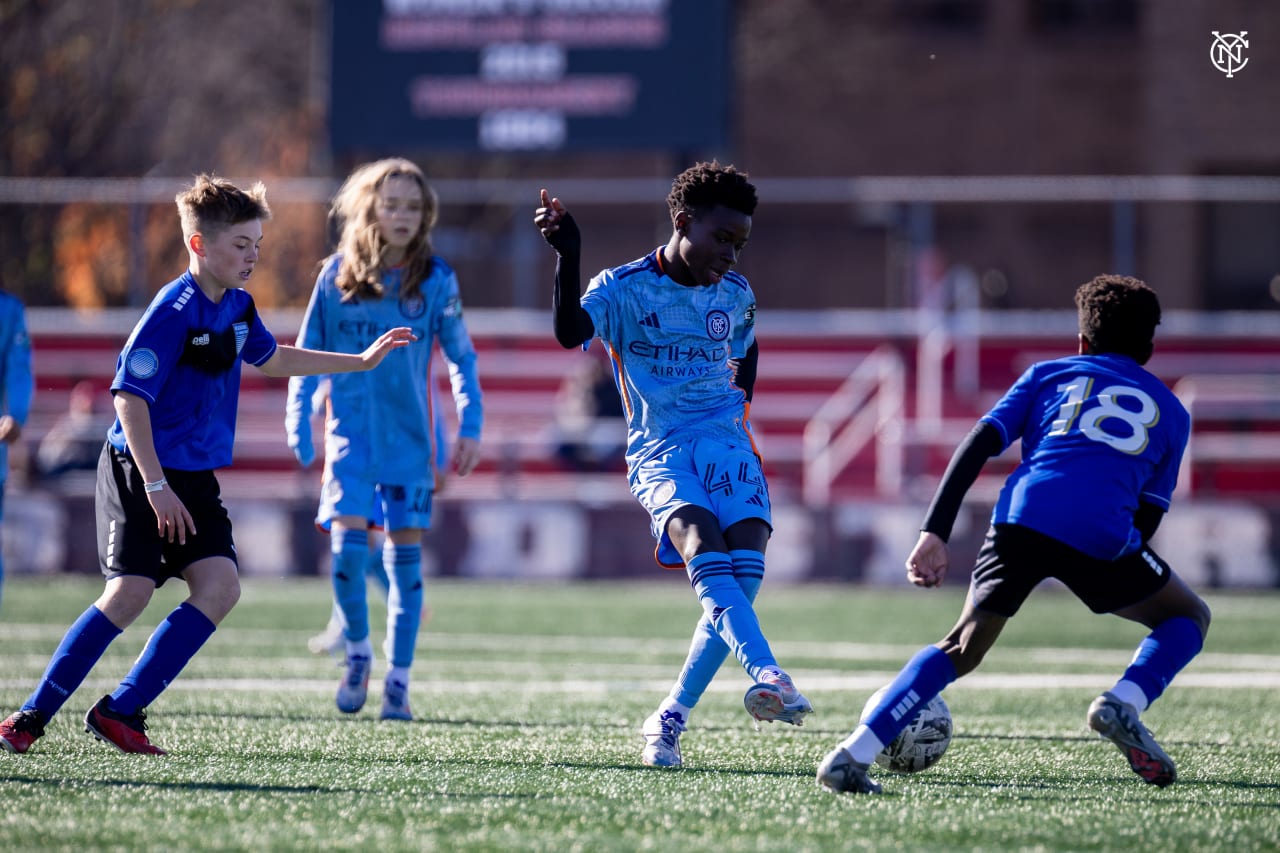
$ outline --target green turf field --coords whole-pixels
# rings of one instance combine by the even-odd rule
[[[680,664],[698,611],[683,578],[671,574],[655,585],[520,585],[430,581],[432,616],[421,639],[412,692],[415,723],[379,722],[381,663],[364,712],[344,717],[332,705],[339,671],[332,659],[309,655],[304,642],[328,616],[328,589],[320,581],[249,581],[237,609],[183,675],[150,710],[150,735],[169,757],[122,756],[84,733],[80,717],[124,675],[155,622],[185,593],[177,583],[163,589],[142,621],[121,637],[29,754],[0,754],[0,850],[297,850],[692,851],[913,850],[1275,850],[1280,844],[1280,594],[1210,595],[1216,619],[1205,651],[1144,719],[1179,765],[1179,782],[1164,791],[1141,783],[1115,749],[1086,730],[1084,710],[1124,667],[1143,630],[1115,618],[1094,616],[1069,597],[1042,591],[1014,620],[982,669],[946,690],[957,735],[940,764],[914,777],[877,772],[886,794],[876,797],[832,796],[813,782],[817,761],[852,728],[860,705],[910,654],[951,627],[962,591],[884,591],[850,587],[765,588],[758,608],[775,651],[817,709],[805,727],[754,726],[739,704],[749,681],[737,666],[726,665],[683,736],[684,770],[662,771],[640,766],[638,726],[665,693]],[[64,630],[102,588],[98,579],[49,582],[16,578],[7,583],[0,621],[0,712],[12,712],[27,695]]]

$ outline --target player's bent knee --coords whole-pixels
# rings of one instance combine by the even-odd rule
[[[1210,609],[1205,601],[1197,596],[1196,599],[1196,605],[1192,613],[1187,615],[1197,624],[1203,638],[1207,636],[1208,629],[1211,623],[1212,615]]]

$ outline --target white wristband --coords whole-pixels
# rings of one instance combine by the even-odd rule
[[[144,482],[144,489],[146,493],[153,493],[161,491],[167,484],[167,479],[163,477],[158,480],[153,482]]]

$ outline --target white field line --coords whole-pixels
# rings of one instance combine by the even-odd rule
[[[414,679],[414,690],[435,694],[462,695],[482,695],[486,694],[603,696],[639,693],[661,694],[670,688],[671,679],[573,679],[557,680],[542,678],[527,680],[522,678],[478,680],[440,679],[428,677]],[[1116,677],[1097,674],[990,674],[974,673],[950,685],[947,692],[971,690],[1034,690],[1075,689],[1100,692],[1112,686]],[[171,685],[169,691],[274,693],[279,692],[329,694],[335,690],[338,679],[226,678],[180,678]],[[1179,676],[1172,686],[1220,689],[1280,689],[1280,672],[1187,672]],[[894,673],[885,671],[835,676],[805,677],[799,672],[797,680],[807,693],[843,691],[871,692],[893,679]],[[721,677],[712,683],[708,692],[719,694],[743,692],[746,682],[743,678]],[[28,690],[33,685],[28,681],[2,680],[0,690]],[[117,682],[91,678],[81,688],[111,689]]]
[[[683,656],[688,647],[688,638],[630,638],[614,636],[598,637],[576,635],[540,636],[460,633],[432,633],[427,629],[418,640],[419,657],[429,655],[432,649],[452,651],[504,652],[516,648],[527,653],[595,653],[625,656],[637,654]],[[924,637],[919,644],[886,644],[843,642],[770,641],[780,659],[797,658],[830,661],[905,661],[929,641]],[[997,645],[986,658],[989,666],[1006,660],[1051,664],[1081,664],[1123,668],[1133,656],[1133,649],[1112,649],[1053,647],[1022,648]],[[1208,651],[1196,657],[1193,667],[1238,671],[1280,672],[1280,655],[1246,654]],[[239,649],[278,648],[282,632],[296,635],[296,648],[303,649],[309,632],[256,629],[231,629],[213,639],[219,643],[234,642]],[[56,644],[65,629],[43,623],[0,624],[0,649],[7,640],[47,641]],[[140,638],[151,629],[137,624],[132,630]]]
[[[527,661],[487,659],[475,669],[512,671],[512,678],[460,678],[451,671],[447,677],[417,676],[413,685],[420,690],[458,694],[512,693],[530,695],[554,693],[595,696],[636,692],[666,692],[688,645],[686,640],[646,638],[425,633],[419,642],[419,661],[426,664],[433,649],[456,655],[470,651],[492,654],[517,649],[527,654],[596,654],[601,656],[664,655],[671,657],[670,675],[651,676],[666,667],[617,661],[569,662],[558,670],[578,677],[562,678],[547,677],[553,659],[530,666]],[[1111,686],[1131,657],[1133,650],[1040,647],[1003,649],[995,647],[986,665],[993,669],[1008,661],[1105,666],[1110,673],[1020,673],[976,672],[949,686],[948,691],[975,689],[1039,690],[1064,688],[1101,691]],[[829,671],[848,661],[906,661],[920,645],[837,642],[782,642],[772,644],[781,659],[800,658],[823,661],[824,672],[817,674],[812,666],[792,670],[805,691],[872,691],[890,681],[896,672],[886,669],[844,674]],[[1173,685],[1225,689],[1280,689],[1280,655],[1213,653],[1201,654]],[[276,675],[270,678],[181,678],[169,689],[198,691],[331,693],[339,678],[291,677],[314,672],[315,658],[304,652],[307,632],[289,631],[297,637],[297,662],[275,661]],[[63,629],[38,623],[0,623],[0,647],[13,640],[57,642]],[[279,647],[281,631],[232,629],[214,642],[234,643],[240,652]],[[710,693],[737,693],[746,688],[743,676],[727,677],[734,667],[727,666],[724,674],[710,685]],[[41,670],[47,658],[26,654],[10,658],[10,668]],[[245,658],[241,664],[223,654],[216,665],[253,670],[262,667],[262,658]],[[27,690],[33,685],[31,679],[0,679],[0,689]],[[115,683],[92,677],[84,686],[111,688]],[[582,678],[586,669],[608,670],[608,677]]]

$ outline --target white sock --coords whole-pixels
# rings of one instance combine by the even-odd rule
[[[663,700],[658,709],[659,714],[669,711],[680,715],[683,724],[687,726],[692,709],[669,697]]]
[[[364,639],[359,641],[346,641],[346,651],[348,657],[364,657],[372,660],[373,656],[373,648],[368,636]]]
[[[1108,692],[1118,700],[1132,706],[1141,714],[1149,705],[1146,695],[1138,685],[1130,681],[1122,679],[1112,688]]]
[[[386,681],[391,682],[399,682],[407,687],[409,683],[409,667],[391,666],[388,670],[386,677]]]
[[[885,746],[879,739],[867,726],[860,724],[847,739],[841,742],[839,746],[847,751],[853,758],[857,762],[868,765],[872,763]]]

